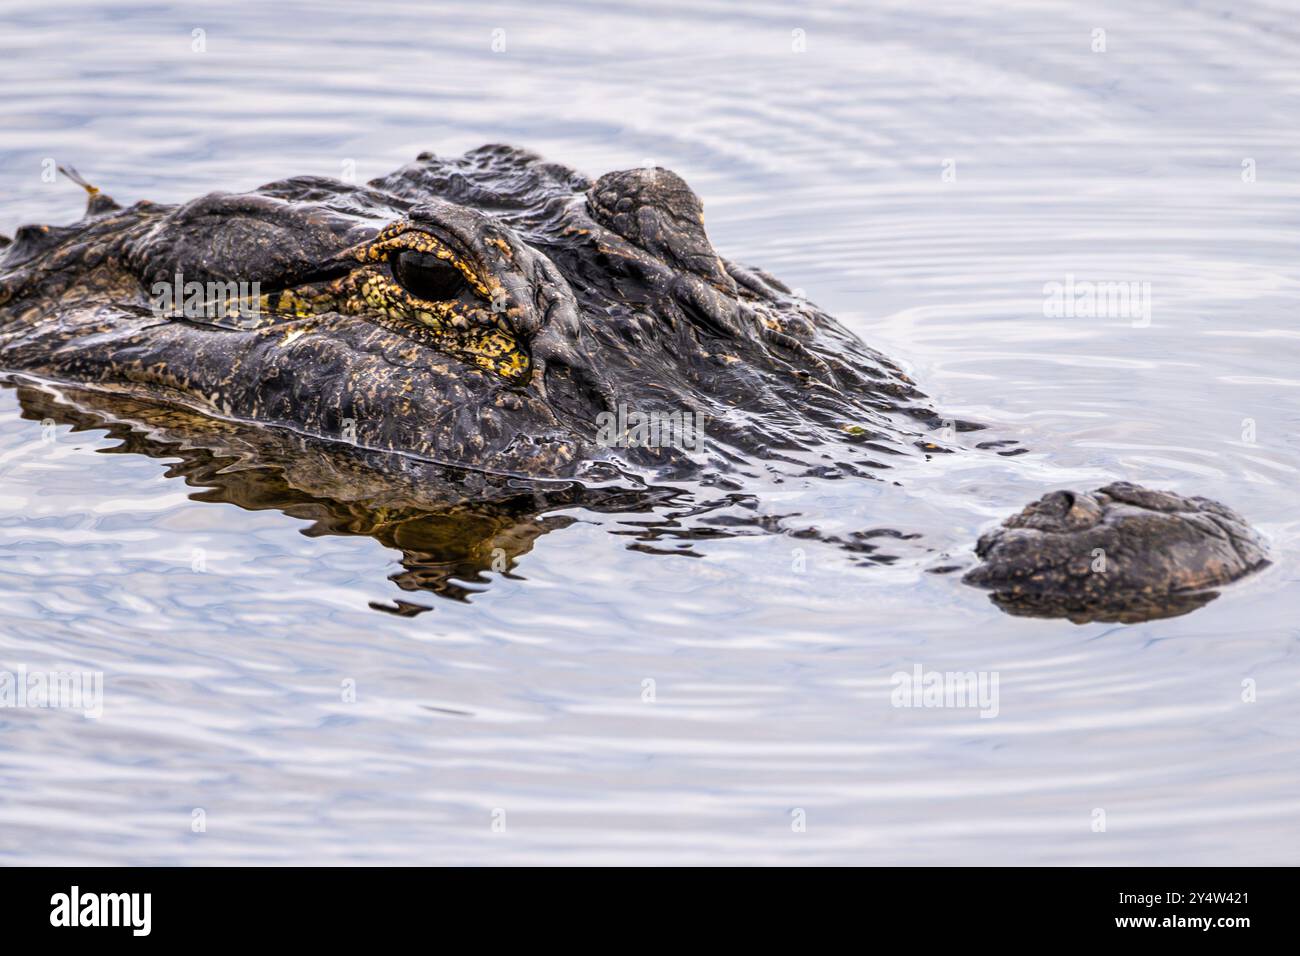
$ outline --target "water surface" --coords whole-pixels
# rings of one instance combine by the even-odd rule
[[[649,553],[612,529],[638,517],[587,513],[539,538],[510,575],[489,573],[466,602],[400,590],[398,554],[368,536],[307,536],[308,519],[200,500],[169,459],[122,452],[109,432],[23,418],[14,389],[0,390],[0,668],[102,670],[104,714],[0,709],[0,860],[11,863],[697,863],[1293,863],[1300,844],[1299,670],[1296,587],[1300,258],[1300,34],[1286,5],[1185,3],[914,5],[642,3],[592,3],[302,5],[49,4],[0,14],[0,228],[77,219],[85,197],[66,181],[46,182],[47,160],[71,164],[119,200],[178,201],[303,173],[371,179],[429,149],[450,155],[485,142],[515,142],[592,174],[654,162],[678,170],[704,199],[709,233],[723,255],[769,269],[904,365],[947,414],[983,422],[1030,449],[1022,455],[953,454],[903,467],[898,483],[803,480],[759,505],[838,535],[887,526],[921,534],[897,562],[867,566],[841,549],[776,534],[690,542],[691,555]],[[1270,537],[1276,564],[1192,615],[1128,626],[1012,618],[930,566],[966,560],[978,532],[1045,491],[1121,479],[1228,501]],[[997,673],[999,710],[891,707],[891,675],[919,664],[926,670]],[[1150,320],[1050,317],[1043,285],[1068,278],[1150,283]],[[409,619],[374,609],[417,600],[433,609]]]

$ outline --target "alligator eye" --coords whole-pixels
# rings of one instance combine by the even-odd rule
[[[404,250],[390,261],[393,277],[404,290],[417,298],[428,301],[442,301],[456,298],[468,287],[465,278],[459,270],[436,256],[412,250]]]

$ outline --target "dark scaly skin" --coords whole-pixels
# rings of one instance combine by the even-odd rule
[[[1205,589],[1228,583],[1269,563],[1263,539],[1229,508],[1208,499],[1146,489],[1128,482],[1116,482],[1090,493],[1052,492],[979,538],[975,552],[985,563],[965,574],[965,582],[994,591],[994,601],[1010,613],[1088,620],[1134,621],[1183,613],[1201,605],[1214,596]]]
[[[394,454],[462,471],[422,475],[420,509],[463,515],[465,472],[540,480],[622,474],[708,481],[754,462],[781,463],[846,440],[881,456],[946,451],[933,438],[943,422],[900,369],[775,279],[718,257],[704,231],[701,203],[681,179],[665,169],[613,172],[592,183],[576,172],[507,146],[487,146],[447,161],[427,154],[390,175],[360,187],[318,177],[289,178],[246,194],[213,194],[177,207],[145,202],[124,209],[92,188],[86,218],[69,227],[23,227],[0,259],[0,368],[210,419],[289,428],[304,441],[344,442],[373,469],[400,473]],[[1226,560],[1210,546],[1214,531],[1189,513],[1165,511],[1164,523],[1064,529],[1055,534],[985,536],[978,552],[988,563],[967,579],[1038,603],[1032,613],[1070,612],[1110,595],[1172,594],[1232,580],[1260,562]],[[706,448],[607,448],[598,441],[598,416],[622,404],[641,412],[698,413],[706,423]],[[173,318],[151,309],[150,291],[179,272],[187,283],[260,283],[262,296],[215,314]],[[1101,539],[1125,553],[1150,558],[1121,563],[1122,575],[1081,579],[1060,570],[1069,549]],[[1043,502],[1012,521],[1038,522]],[[311,488],[319,500],[336,500],[337,490]],[[310,456],[304,449],[277,448],[272,454]],[[1216,505],[1218,517],[1246,526]],[[294,488],[317,482],[300,473]]]
[[[858,427],[901,452],[922,441],[938,418],[899,369],[775,281],[717,258],[704,234],[698,200],[671,171],[646,169],[608,174],[593,185],[580,175],[509,147],[486,147],[449,162],[427,157],[363,188],[311,176],[291,179],[242,195],[214,194],[176,208],[141,203],[124,210],[97,196],[88,218],[74,226],[21,229],[0,271],[0,299],[8,298],[0,341],[3,366],[57,379],[165,394],[199,409],[337,438],[350,420],[358,445],[535,477],[579,474],[584,462],[610,457],[596,442],[597,414],[625,402],[644,411],[700,411],[720,444],[717,455],[811,446]],[[207,323],[156,318],[149,310],[149,290],[179,271],[187,281],[260,282],[269,308],[249,331],[231,317]],[[393,234],[447,248],[472,280],[453,302],[413,303],[392,282],[382,261]],[[697,464],[671,448],[625,454],[637,466],[691,472]],[[911,413],[919,424],[903,433],[886,413]],[[420,313],[450,315],[432,326]],[[736,407],[749,417],[735,424]]]

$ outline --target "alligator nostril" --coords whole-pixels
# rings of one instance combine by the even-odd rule
[[[1081,494],[1066,490],[1061,490],[1050,495],[1051,515],[1060,530],[1078,531],[1090,528],[1101,519],[1101,509],[1095,498],[1087,494]]]
[[[1065,517],[1074,507],[1076,500],[1074,493],[1066,489],[1048,494],[1043,500],[1043,504],[1046,505],[1051,514],[1057,517]]]
[[[1009,519],[1008,527],[1024,527],[1049,532],[1063,533],[1086,530],[1097,524],[1102,518],[1101,507],[1092,495],[1080,494],[1067,490],[1060,490],[1046,494],[1037,502],[1030,505],[1020,514]]]

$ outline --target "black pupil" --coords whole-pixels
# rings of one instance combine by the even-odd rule
[[[392,269],[395,280],[409,293],[418,298],[430,301],[439,301],[457,298],[466,285],[464,276],[454,267],[435,256],[411,250],[403,250],[392,262]]]

